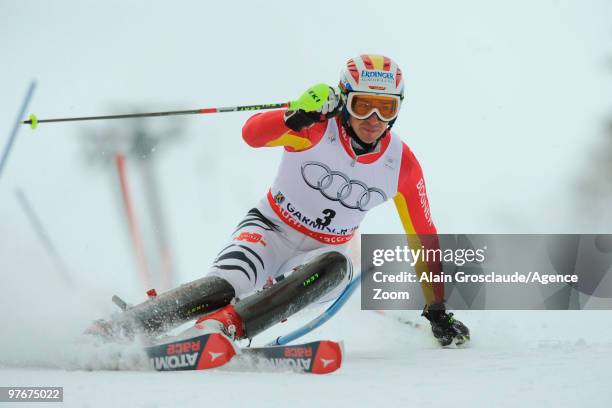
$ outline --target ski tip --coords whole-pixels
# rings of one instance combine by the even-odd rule
[[[336,371],[341,367],[343,355],[343,344],[332,341],[320,341],[318,347],[315,357],[315,361],[312,368],[311,372],[315,374],[327,374]]]
[[[200,370],[204,370],[219,367],[229,362],[237,353],[236,347],[230,339],[221,333],[210,333],[198,336],[145,347],[145,351],[153,368],[157,371]]]
[[[221,333],[213,333],[208,335],[208,339],[203,350],[197,365],[196,369],[200,370],[213,368],[221,366],[229,362],[236,354],[236,348],[232,341],[227,337]]]
[[[28,121],[24,121],[23,123],[25,124],[29,124],[31,128],[33,130],[37,128],[38,123],[38,119],[37,118],[34,114],[30,114],[29,119]]]

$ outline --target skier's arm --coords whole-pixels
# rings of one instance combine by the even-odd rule
[[[398,185],[398,194],[393,198],[408,239],[408,243],[411,249],[417,250],[421,248],[428,249],[439,249],[439,242],[436,229],[432,220],[422,170],[416,158],[409,148],[404,143],[402,154],[400,173]],[[422,282],[421,285],[427,304],[440,303],[444,301],[444,286],[442,282],[438,283]],[[429,262],[425,263],[418,261],[415,266],[419,278],[423,272],[430,272],[435,275],[441,274],[442,270],[441,262]]]
[[[285,110],[278,110],[255,114],[244,125],[242,131],[243,138],[248,145],[254,147],[264,147],[285,146],[286,150],[291,151],[298,151],[307,149],[317,143],[325,132],[327,125],[327,121],[314,124],[312,127],[304,129],[298,132],[291,129],[285,124],[284,116]]]
[[[340,108],[340,98],[334,89],[325,84],[318,84],[311,87],[297,100],[290,103],[290,108],[285,111],[278,111],[256,114],[247,121],[243,128],[243,138],[251,147],[278,146],[284,146],[287,151],[298,151],[307,149],[319,142],[325,132],[328,120],[337,114]]]

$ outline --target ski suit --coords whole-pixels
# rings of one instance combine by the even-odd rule
[[[390,199],[394,201],[411,247],[437,247],[436,229],[432,220],[421,167],[408,146],[394,133],[387,130],[378,143],[376,151],[358,156],[354,152],[347,132],[339,118],[333,118],[296,132],[285,126],[282,110],[255,114],[243,126],[243,140],[252,147],[265,147],[284,146],[284,152],[275,180],[265,196],[242,220],[214,261],[208,274],[223,278],[231,284],[239,297],[259,289],[271,279],[275,279],[323,252],[330,250],[344,252],[368,211]],[[443,284],[423,282],[422,287],[427,304],[442,302],[444,295]],[[352,266],[347,258],[350,272],[343,283],[321,301],[334,299],[352,279]],[[430,271],[435,274],[441,272],[441,264],[416,263],[417,272]]]

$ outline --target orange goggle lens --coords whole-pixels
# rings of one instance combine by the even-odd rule
[[[386,95],[368,94],[350,93],[347,102],[347,107],[350,114],[356,118],[361,120],[366,119],[375,111],[382,121],[390,121],[397,117],[401,101],[399,96],[395,95]]]

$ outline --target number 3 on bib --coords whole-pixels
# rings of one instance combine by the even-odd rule
[[[325,215],[323,219],[319,218],[317,218],[316,223],[323,227],[328,226],[331,222],[331,220],[335,217],[336,213],[334,210],[330,209],[324,209],[321,214]]]

